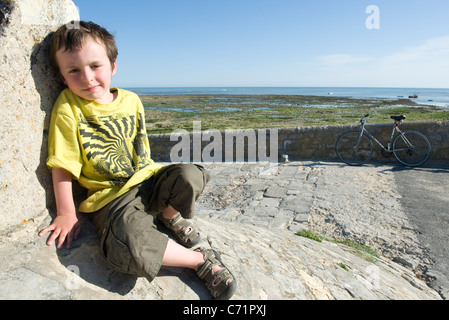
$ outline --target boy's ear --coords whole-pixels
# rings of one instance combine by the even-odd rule
[[[116,74],[117,68],[117,62],[115,59],[114,62],[112,65],[112,69],[111,76],[114,76]]]
[[[67,86],[67,83],[60,71],[58,71],[58,75],[60,80],[61,80],[63,84]]]

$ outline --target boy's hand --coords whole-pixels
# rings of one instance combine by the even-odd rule
[[[77,215],[58,215],[50,225],[42,230],[39,234],[39,236],[42,236],[51,231],[53,232],[47,241],[47,245],[52,245],[55,240],[58,239],[57,244],[57,248],[61,249],[65,240],[67,240],[66,245],[67,249],[71,248],[72,241],[77,239],[80,233],[81,229],[81,225],[76,216]]]
[[[53,182],[57,211],[57,216],[50,225],[42,230],[38,236],[42,236],[51,231],[53,232],[47,241],[47,245],[52,245],[55,240],[58,239],[57,244],[58,249],[62,248],[63,242],[67,239],[66,248],[70,248],[73,240],[77,238],[81,229],[81,225],[77,219],[75,207],[72,194],[72,187],[71,174],[66,170],[59,168],[53,168],[52,171]]]

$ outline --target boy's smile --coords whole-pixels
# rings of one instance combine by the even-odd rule
[[[65,83],[73,93],[86,100],[99,102],[104,104],[111,103],[115,98],[114,94],[110,92],[111,77],[116,73],[116,61],[112,66],[107,56],[105,48],[91,37],[88,37],[82,47],[82,48],[69,51],[65,51],[65,47],[56,53],[57,60],[59,65],[60,71]]]

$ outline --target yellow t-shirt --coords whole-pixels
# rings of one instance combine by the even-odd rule
[[[144,110],[141,102],[137,95],[125,90],[112,88],[111,92],[117,91],[117,98],[111,104],[101,104],[94,101],[87,101],[74,94],[68,89],[63,90],[56,102],[52,111],[49,135],[47,165],[49,169],[60,168],[67,170],[79,181],[80,185],[88,189],[87,199],[80,204],[79,212],[93,212],[101,208],[114,199],[124,194],[133,187],[147,179],[157,172],[162,165],[154,163],[151,158],[150,149],[145,126]]]

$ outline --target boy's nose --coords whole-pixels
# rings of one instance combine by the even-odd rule
[[[89,83],[93,81],[93,74],[91,70],[90,71],[90,67],[89,69],[85,69],[82,75],[83,76],[83,80],[84,82]]]

